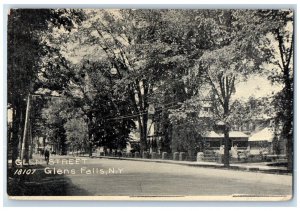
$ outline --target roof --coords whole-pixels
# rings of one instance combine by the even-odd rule
[[[203,136],[203,137],[208,138],[222,138],[222,136],[221,136],[215,132],[213,131],[209,131],[204,135]]]
[[[252,135],[249,139],[249,141],[265,141],[272,142],[274,135],[274,133],[272,129],[267,127],[262,130]]]
[[[238,131],[230,131],[229,133],[229,137],[232,138],[248,138],[249,136],[242,132]],[[202,137],[209,138],[223,138],[224,136],[224,134],[219,134],[213,131],[208,131],[210,132],[206,132],[208,133],[206,134]]]
[[[249,136],[244,133],[240,131],[230,131],[229,133],[229,137],[232,138],[248,138]]]

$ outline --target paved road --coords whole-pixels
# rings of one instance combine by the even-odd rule
[[[25,181],[27,187],[32,187],[29,195],[77,195],[87,195],[98,196],[102,195],[139,196],[159,195],[163,196],[168,195],[204,195],[208,196],[219,195],[244,194],[269,195],[290,195],[292,192],[292,177],[288,175],[280,175],[260,173],[196,167],[185,166],[173,164],[144,162],[137,161],[119,160],[80,158],[85,160],[77,160],[77,164],[75,164],[76,160],[72,160],[71,157],[57,157],[58,161],[54,160],[55,164],[51,163],[46,170],[47,173],[53,171],[49,174],[45,174],[45,164],[38,165],[38,171],[41,176]],[[50,187],[49,191],[40,191]],[[61,175],[60,171],[66,171]]]

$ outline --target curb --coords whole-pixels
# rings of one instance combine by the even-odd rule
[[[169,164],[182,165],[196,167],[211,168],[229,170],[233,170],[251,172],[267,173],[272,174],[290,175],[292,174],[288,170],[275,168],[271,168],[267,169],[263,167],[259,168],[261,167],[242,166],[234,164],[232,165],[228,168],[224,167],[223,164],[215,163],[200,163],[196,162],[192,163],[185,163],[185,161],[181,161],[163,160],[152,159],[134,158],[115,157],[105,156],[92,156],[91,158],[107,159],[120,160],[138,161],[143,162],[167,163]],[[79,156],[82,157],[86,157],[84,156]]]

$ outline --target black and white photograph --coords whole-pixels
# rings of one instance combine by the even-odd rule
[[[7,194],[10,199],[34,200],[43,199],[112,200],[163,200],[254,201],[288,201],[294,197],[294,62],[295,37],[294,26],[295,12],[293,8],[284,7],[277,9],[151,9],[56,8],[12,8],[8,10],[7,19],[7,138],[6,144]]]

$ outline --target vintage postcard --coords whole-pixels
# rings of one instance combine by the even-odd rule
[[[70,9],[19,9],[9,9],[7,28],[7,193],[10,199],[34,200],[141,200],[278,201],[287,201],[293,197],[294,120],[293,116],[294,90],[294,10],[289,8],[275,9]]]

